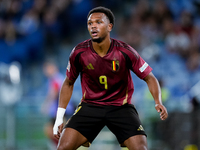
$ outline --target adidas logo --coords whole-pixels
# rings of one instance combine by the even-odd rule
[[[90,70],[90,69],[94,70],[94,68],[91,63],[88,63],[90,64],[85,67]]]
[[[141,124],[137,130],[138,131],[144,131],[144,129]]]

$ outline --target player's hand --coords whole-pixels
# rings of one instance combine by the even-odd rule
[[[166,109],[164,105],[160,104],[156,104],[155,106],[155,110],[156,109],[159,114],[160,112],[160,116],[161,120],[163,120],[167,119],[168,115],[167,109]]]
[[[55,138],[58,139],[59,139],[63,128],[63,119],[56,119],[53,129],[53,133]]]

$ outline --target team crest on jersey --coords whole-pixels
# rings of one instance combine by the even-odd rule
[[[112,63],[112,67],[113,71],[118,71],[119,67],[119,61],[117,60],[113,60]]]

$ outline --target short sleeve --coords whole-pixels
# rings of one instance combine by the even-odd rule
[[[79,55],[75,51],[75,49],[73,49],[70,55],[67,68],[66,74],[69,79],[70,80],[75,81],[77,78],[79,74],[80,69],[79,71],[80,66],[79,61]]]
[[[144,61],[140,56],[139,59],[137,59],[136,63],[132,64],[133,71],[138,77],[142,79],[146,77],[152,70],[152,69],[148,64],[148,63]]]
[[[134,50],[131,46],[127,46],[129,47],[129,53],[127,53],[129,58],[130,58],[131,64],[131,70],[141,79],[142,79],[148,75],[152,70],[152,69],[148,64],[148,63],[144,61],[142,57],[138,54],[136,50]]]

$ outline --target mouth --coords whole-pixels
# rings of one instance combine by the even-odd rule
[[[91,35],[94,37],[96,37],[98,33],[97,31],[91,31]]]

